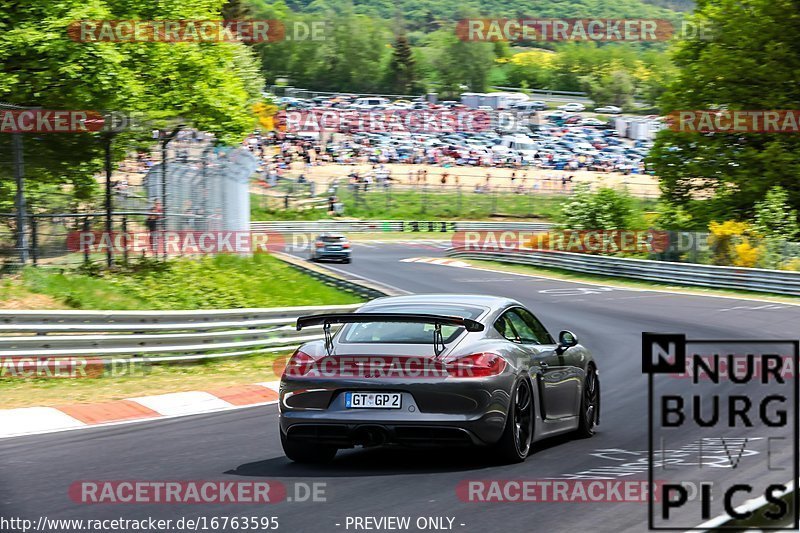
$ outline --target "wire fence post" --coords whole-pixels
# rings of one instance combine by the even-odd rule
[[[123,214],[121,224],[122,237],[123,257],[123,262],[127,267],[128,261],[128,256],[127,233],[127,216]]]
[[[31,239],[31,250],[32,262],[34,267],[38,266],[38,232],[37,219],[35,215],[30,215]]]
[[[112,133],[107,133],[105,140],[105,170],[106,174],[105,183],[105,197],[106,219],[105,230],[109,239],[112,239],[113,226],[112,183],[112,163],[111,152],[113,137]],[[113,266],[113,251],[111,246],[107,246],[106,259],[107,267],[110,268]]]
[[[86,235],[90,230],[90,223],[89,216],[85,216],[83,222],[83,231]],[[85,246],[83,252],[84,250],[84,264],[88,265],[89,261],[89,246]]]
[[[16,186],[15,202],[16,214],[16,227],[17,233],[16,244],[21,265],[23,266],[27,263],[28,253],[26,230],[26,203],[24,191],[23,144],[21,134],[17,133],[12,133],[12,146],[14,166],[14,174]]]

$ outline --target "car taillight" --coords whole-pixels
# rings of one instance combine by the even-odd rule
[[[349,248],[350,248],[350,243],[345,243],[341,246],[346,249]]]
[[[300,377],[309,373],[316,363],[316,359],[309,355],[299,350],[297,350],[286,364],[282,377],[286,376],[291,377]]]
[[[323,242],[315,242],[315,246],[318,248],[321,248],[325,246],[325,243]]]
[[[497,375],[503,372],[507,365],[506,361],[501,357],[493,353],[477,353],[457,358],[451,361],[447,362],[446,367],[449,375],[453,377],[474,378],[487,377]]]

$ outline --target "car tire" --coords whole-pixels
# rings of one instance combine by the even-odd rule
[[[523,462],[529,454],[532,444],[534,421],[534,399],[530,380],[521,377],[515,384],[512,390],[510,405],[503,434],[495,447],[496,456],[504,464]]]
[[[596,371],[593,366],[588,366],[582,394],[581,405],[579,416],[579,424],[577,434],[578,438],[587,438],[592,437],[595,433],[595,427],[599,423],[600,401],[600,382]]]
[[[352,263],[351,262],[351,259],[349,258],[343,260],[343,263],[348,264]]]
[[[289,440],[281,430],[280,434],[282,447],[287,458],[298,463],[316,464],[325,463],[332,461],[338,450],[336,447],[307,442]]]

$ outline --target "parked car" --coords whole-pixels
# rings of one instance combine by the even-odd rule
[[[622,108],[613,105],[604,106],[600,107],[594,109],[594,111],[598,113],[609,114],[619,114],[622,112]]]
[[[528,102],[523,102],[515,104],[511,109],[514,111],[525,112],[534,112],[548,109],[546,103],[542,101],[530,101]]]
[[[558,109],[564,111],[573,113],[585,111],[586,107],[582,104],[573,102],[574,103],[569,103],[559,106],[558,105]]]
[[[389,105],[389,100],[385,98],[375,97],[371,97],[367,98],[357,98],[351,107],[358,110],[376,110],[381,109]]]

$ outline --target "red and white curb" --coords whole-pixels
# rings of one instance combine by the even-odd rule
[[[105,402],[66,405],[51,407],[29,407],[9,409],[0,409],[0,438],[81,429],[97,426],[184,416],[277,403],[279,381],[218,388],[206,391],[191,391],[139,397]]]

